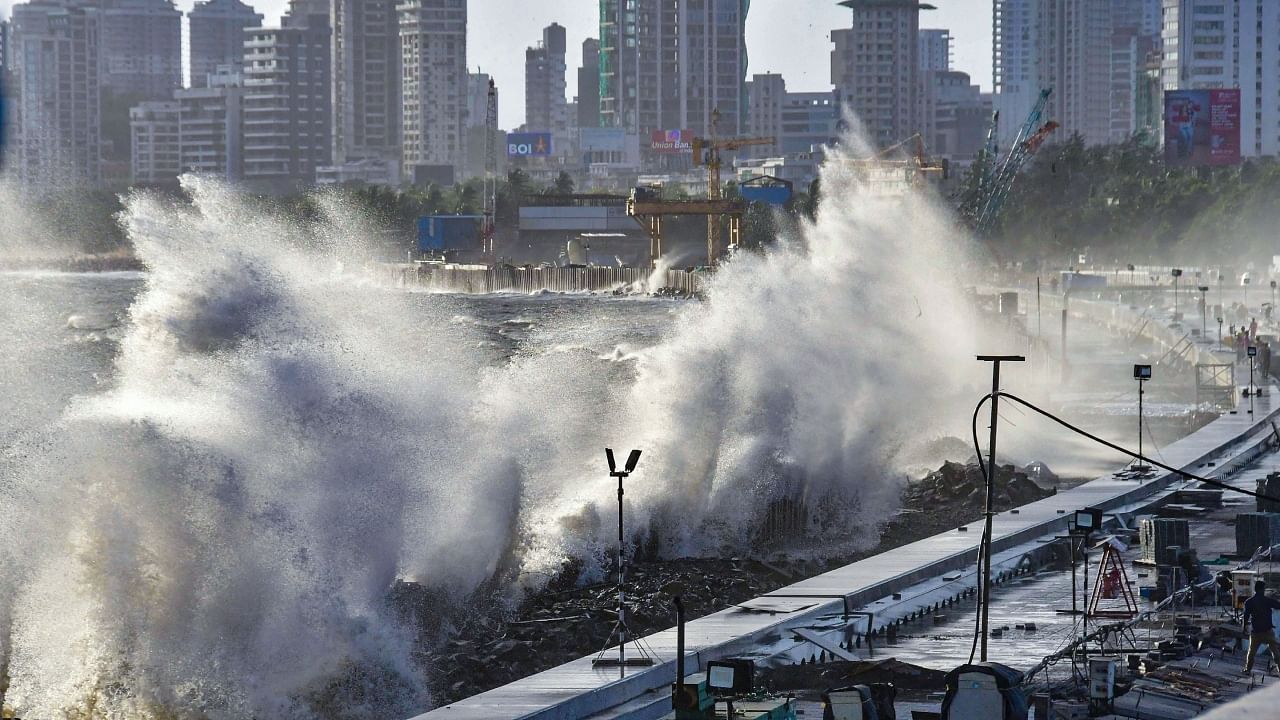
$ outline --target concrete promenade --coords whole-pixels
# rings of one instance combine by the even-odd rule
[[[828,572],[775,591],[763,597],[690,622],[686,629],[687,672],[695,671],[711,659],[758,653],[760,646],[799,641],[791,629],[859,623],[858,632],[867,631],[865,617],[843,618],[843,610],[874,610],[877,628],[911,611],[910,602],[928,606],[944,593],[957,594],[972,586],[980,529],[976,524],[964,531],[952,530]],[[645,637],[644,642],[661,659],[654,667],[626,669],[594,669],[589,656],[418,716],[415,720],[492,720],[522,718],[561,720],[595,717],[640,720],[656,717],[667,710],[667,687],[674,680],[676,633],[673,628]],[[1184,482],[1174,474],[1161,472],[1143,483],[1105,476],[1037,502],[998,514],[993,521],[995,569],[1011,569],[1022,556],[1065,529],[1075,510],[1092,506],[1115,512],[1135,507]],[[1263,446],[1280,437],[1273,424],[1280,415],[1274,387],[1270,394],[1256,399],[1254,415],[1246,414],[1247,404],[1162,450],[1167,464],[1201,475],[1224,473],[1253,459]],[[905,599],[889,600],[894,593]]]

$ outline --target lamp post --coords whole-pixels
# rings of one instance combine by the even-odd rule
[[[1250,374],[1249,379],[1248,394],[1250,401],[1250,405],[1248,413],[1251,417],[1254,413],[1254,399],[1256,392],[1254,385],[1254,378],[1255,358],[1257,354],[1257,347],[1251,345],[1247,347],[1247,353],[1250,365]]]
[[[654,664],[652,660],[637,643],[636,648],[639,656],[631,659],[626,659],[626,648],[630,634],[625,615],[625,586],[623,499],[624,495],[623,482],[634,470],[641,454],[640,450],[631,450],[623,469],[617,469],[612,448],[605,448],[610,477],[617,478],[618,518],[617,575],[617,587],[618,601],[617,620],[604,648],[591,664],[596,667],[619,667],[621,673],[625,674],[625,668],[629,666],[648,666]],[[618,656],[616,660],[603,656],[615,634],[619,637]]]
[[[1181,276],[1183,271],[1178,268],[1172,268],[1171,273],[1173,278],[1174,290],[1174,311],[1173,318],[1176,322],[1181,319],[1178,309],[1178,281]]]
[[[1198,289],[1201,294],[1202,326],[1202,336],[1204,340],[1207,340],[1207,294],[1210,288],[1207,286],[1198,286]]]
[[[1248,302],[1248,290],[1251,283],[1251,279],[1246,272],[1244,277],[1241,278],[1241,283],[1244,288],[1244,307],[1246,315],[1249,313]]]
[[[1223,330],[1224,318],[1220,316],[1216,318],[1219,328],[1218,336],[1219,344],[1219,351],[1225,351],[1225,348],[1223,344]]]
[[[1138,458],[1133,468],[1138,474],[1141,482],[1141,475],[1149,471],[1150,467],[1143,462],[1143,438],[1144,420],[1143,401],[1145,392],[1144,383],[1152,378],[1152,365],[1136,364],[1133,367],[1133,375],[1138,383],[1138,429],[1139,433],[1138,444]]]
[[[996,471],[996,450],[1000,369],[1001,362],[1024,362],[1026,357],[1013,355],[978,355],[978,361],[992,362],[993,378],[991,400],[990,430],[988,472],[986,478],[985,521],[981,552],[982,560],[982,575],[980,601],[981,608],[979,628],[980,637],[981,661],[986,663],[989,631],[989,611],[994,480]]]

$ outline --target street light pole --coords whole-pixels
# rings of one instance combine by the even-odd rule
[[[624,494],[623,481],[633,472],[641,454],[641,450],[631,450],[624,468],[618,469],[616,465],[613,450],[606,447],[606,456],[611,477],[617,478],[618,518],[617,575],[617,591],[618,603],[617,620],[604,647],[593,661],[593,667],[603,667],[618,666],[623,676],[627,666],[646,666],[654,664],[652,660],[637,643],[638,657],[628,660],[625,655],[630,633],[626,623],[624,542],[623,503]],[[619,636],[618,655],[617,661],[603,657],[615,634]]]
[[[1139,482],[1141,482],[1141,476],[1151,469],[1145,463],[1143,450],[1144,410],[1143,406],[1144,396],[1144,383],[1152,378],[1152,366],[1144,364],[1134,364],[1133,376],[1138,381],[1138,458],[1133,468],[1139,475]]]
[[[1254,385],[1254,377],[1255,359],[1257,352],[1257,347],[1252,345],[1247,347],[1247,354],[1249,358],[1250,368],[1250,373],[1248,391],[1250,402],[1248,413],[1251,417],[1254,413],[1254,399],[1256,392]]]
[[[1179,298],[1178,287],[1178,282],[1179,278],[1182,274],[1182,270],[1178,268],[1175,268],[1170,271],[1173,277],[1174,291],[1174,320],[1178,322],[1181,318],[1178,309],[1178,302]]]
[[[1209,286],[1199,286],[1198,289],[1201,293],[1202,297],[1201,303],[1202,317],[1202,339],[1207,340],[1207,294],[1209,290]]]
[[[978,361],[992,362],[993,376],[991,399],[989,457],[986,477],[985,522],[981,548],[982,568],[980,603],[981,607],[979,628],[980,638],[981,661],[986,663],[989,632],[989,612],[991,569],[992,526],[994,490],[994,481],[996,470],[996,450],[1000,370],[1001,362],[1024,362],[1026,357],[1013,355],[978,355]]]

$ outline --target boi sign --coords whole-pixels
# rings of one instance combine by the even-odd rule
[[[542,157],[549,156],[552,151],[552,143],[551,132],[536,132],[534,133],[509,133],[507,137],[508,157]]]

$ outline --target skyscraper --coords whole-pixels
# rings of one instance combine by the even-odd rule
[[[206,87],[208,75],[217,72],[219,67],[231,65],[232,72],[240,72],[243,68],[245,32],[246,28],[261,27],[264,16],[239,0],[204,0],[196,2],[189,14],[189,50],[190,86],[194,88]]]
[[[944,72],[951,70],[951,60],[952,38],[948,29],[920,29],[919,34],[919,48],[920,68],[921,72],[938,71]]]
[[[600,43],[596,38],[588,38],[582,44],[582,60],[577,76],[577,127],[598,127],[600,123]]]
[[[182,87],[181,20],[182,14],[171,0],[98,0],[101,14],[101,84],[117,98],[160,100],[171,99],[173,91]]]
[[[174,95],[179,107],[180,147],[180,171],[215,176],[230,181],[242,180],[243,174],[243,77],[229,64],[207,75],[209,83],[203,87],[180,90]]]
[[[601,124],[645,134],[657,130],[691,129],[700,134],[709,133],[712,111],[720,111],[720,132],[725,135],[741,134],[745,130],[747,109],[745,90],[747,71],[745,24],[750,0],[707,0],[697,3],[676,3],[665,0],[602,0],[600,19],[600,88]]]
[[[400,14],[400,45],[402,53],[402,171],[405,178],[417,182],[428,178],[447,179],[445,166],[459,167],[465,151],[464,131],[468,78],[466,56],[467,0],[404,0],[398,7]]]
[[[81,182],[98,182],[101,170],[100,66],[99,62],[101,17],[98,9],[68,6],[47,0],[37,0],[12,7],[13,72],[19,78],[16,113],[21,122],[10,158],[22,182],[29,185],[46,185]]]
[[[1204,0],[1164,0],[1162,42],[1162,90],[1236,88],[1240,91],[1240,136],[1242,157],[1280,156],[1280,106],[1276,100],[1280,95],[1280,48],[1275,40],[1280,34],[1280,4],[1270,0],[1236,0],[1230,3]]]
[[[330,39],[328,0],[293,0],[280,28],[255,28],[246,32],[245,50],[243,126],[244,179],[267,192],[288,191],[314,182],[317,168],[329,164],[331,158]]]
[[[1130,128],[1136,77],[1145,61],[1143,48],[1131,39],[1153,24],[1150,0],[995,0],[993,8],[993,54],[995,105],[1001,112],[999,134],[1003,143],[1011,142],[1044,88],[1053,89],[1044,116],[1060,122],[1059,138],[1079,134],[1090,144],[1103,143],[1128,135],[1123,128]]]
[[[385,163],[392,160],[399,164],[401,58],[396,0],[332,0],[333,44],[332,72],[333,120],[333,162],[337,165],[355,162]]]
[[[9,36],[10,24],[8,20],[0,20],[0,77],[6,71],[9,65]]]
[[[181,171],[180,160],[180,136],[179,107],[177,101],[144,101],[130,110],[132,182],[144,184],[161,184],[174,182]]]
[[[771,145],[751,147],[739,155],[756,158],[776,157],[811,152],[814,146],[831,145],[836,140],[837,120],[835,97],[832,92],[789,92],[784,78],[778,74],[754,74],[748,85],[749,107],[747,133],[754,137],[774,137],[777,141]]]
[[[566,74],[567,70],[566,55],[567,50],[565,28],[556,22],[543,29],[543,38],[539,45],[526,50],[525,78],[526,126],[531,130],[563,131],[567,127],[566,106]]]
[[[1002,145],[1010,142],[1036,102],[1042,88],[1043,78],[1039,63],[1041,42],[1040,29],[1041,5],[1046,0],[993,0],[993,56],[993,103],[1000,116],[998,132]]]
[[[867,140],[874,146],[886,147],[906,139],[922,129],[920,98],[919,13],[935,7],[915,0],[846,0],[840,4],[852,9],[852,27],[832,31],[831,37],[835,47],[831,57],[832,83],[843,108],[852,112],[861,120]]]

